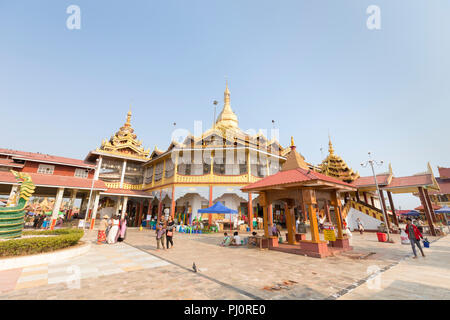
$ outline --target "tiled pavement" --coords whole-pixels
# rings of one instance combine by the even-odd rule
[[[66,283],[68,286],[73,285],[75,279],[84,279],[95,278],[133,271],[155,268],[168,265],[168,263],[158,258],[141,251],[123,243],[118,243],[114,245],[97,245],[93,243],[90,250],[87,254],[61,262],[46,264],[0,272],[0,293],[4,293],[9,291],[35,287],[50,284]]]
[[[265,250],[241,248],[225,248],[218,246],[222,236],[218,234],[208,235],[189,235],[176,233],[174,239],[175,245],[173,249],[156,251],[155,244],[154,231],[129,229],[126,244],[106,245],[97,247],[93,244],[93,252],[73,260],[64,262],[59,266],[40,266],[32,270],[10,270],[4,274],[0,272],[0,288],[7,284],[11,290],[0,295],[0,299],[239,299],[320,299],[335,298],[336,294],[367,277],[371,268],[391,268],[385,274],[398,268],[400,261],[411,255],[410,246],[401,245],[398,237],[394,234],[395,244],[379,243],[375,234],[354,235],[352,242],[354,249],[353,255],[339,256],[323,259],[319,259]],[[447,271],[448,257],[448,237],[432,244],[432,248],[445,239],[440,250],[428,252],[435,257],[421,266],[422,272]],[[63,274],[73,265],[79,266],[81,273],[80,289],[71,287],[72,281],[66,277],[70,272]],[[13,279],[37,275],[47,268],[47,278],[27,278],[35,282],[33,287],[20,289],[19,283]],[[446,278],[441,278],[440,288],[450,288]],[[340,298],[346,298],[364,286],[363,284]],[[199,267],[199,273],[192,272],[193,261]],[[437,270],[435,262],[442,259],[442,264]],[[400,294],[399,299],[408,299],[408,295]],[[48,279],[59,279],[60,283],[53,283]],[[408,265],[402,272],[410,274]],[[93,238],[94,232],[86,236]],[[364,259],[354,259],[360,255]],[[397,297],[392,293],[392,298]]]

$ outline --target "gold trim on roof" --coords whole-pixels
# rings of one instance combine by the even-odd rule
[[[348,166],[344,160],[340,157],[334,154],[334,150],[330,137],[329,142],[329,153],[326,159],[324,159],[320,166],[321,173],[348,183],[352,183],[354,181],[359,178],[359,173],[354,171],[350,168]]]
[[[137,140],[137,136],[134,132],[134,130],[131,126],[131,115],[132,117],[131,106],[125,123],[109,140],[104,139],[100,147],[95,151],[106,152],[114,155],[127,156],[140,159],[148,159],[150,151],[147,149],[146,151],[142,145],[142,141]]]

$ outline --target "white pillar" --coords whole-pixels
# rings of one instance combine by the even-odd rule
[[[121,219],[123,219],[124,218],[127,206],[128,196],[125,196],[123,202],[122,210]]]
[[[117,215],[120,207],[121,197],[122,196],[117,196],[117,199],[115,207],[115,215]]]
[[[64,188],[58,188],[52,213],[52,224],[53,226],[53,221],[57,219],[62,201],[63,198]]]
[[[7,207],[12,207],[17,205],[19,186],[20,185],[12,185],[11,191],[7,202]]]
[[[72,192],[72,194],[70,202],[70,208],[68,209],[73,210],[74,205],[75,203],[76,197],[78,190],[79,189],[73,189]]]
[[[125,173],[127,162],[125,159],[123,163],[121,178],[120,181],[120,188],[124,187],[123,186],[124,179]]]
[[[92,218],[93,220],[97,218],[96,217],[98,209],[99,202],[100,196],[100,191],[98,191],[95,196],[93,209],[92,214]]]
[[[99,156],[99,160],[97,165],[96,168],[94,175],[94,180],[98,180],[99,179],[99,175],[102,163],[102,156]]]

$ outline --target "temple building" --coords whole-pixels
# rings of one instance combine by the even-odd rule
[[[407,177],[395,177],[390,166],[388,172],[377,175],[377,182],[381,192],[380,198],[372,176],[360,177],[341,157],[336,155],[330,138],[328,156],[318,165],[309,164],[303,155],[299,153],[292,137],[290,146],[283,148],[276,137],[267,138],[262,132],[243,131],[239,126],[238,118],[231,106],[231,94],[227,84],[225,89],[223,107],[211,127],[206,130],[171,139],[166,150],[156,148],[150,153],[137,138],[131,123],[132,111],[128,112],[125,122],[109,140],[103,140],[98,148],[89,152],[85,159],[81,160],[6,149],[0,149],[0,194],[9,196],[7,203],[13,203],[17,183],[9,170],[28,172],[36,186],[35,196],[53,198],[53,218],[57,217],[64,198],[68,198],[69,207],[71,211],[77,199],[81,199],[80,215],[87,218],[92,229],[98,216],[127,213],[128,226],[138,226],[147,219],[171,215],[184,224],[190,224],[196,219],[222,221],[231,221],[231,216],[198,214],[199,209],[209,207],[219,201],[230,208],[238,211],[238,217],[252,228],[252,217],[263,217],[265,207],[270,221],[288,228],[290,209],[295,217],[307,221],[311,220],[306,207],[300,202],[288,208],[285,201],[275,198],[269,203],[261,201],[259,189],[242,189],[248,185],[253,184],[269,176],[280,177],[279,172],[302,173],[296,184],[306,187],[301,180],[311,179],[333,184],[338,198],[343,200],[340,216],[343,220],[349,215],[362,217],[377,224],[384,222],[390,227],[398,226],[395,205],[392,198],[392,193],[413,193],[420,197],[432,234],[436,234],[433,225],[436,220],[431,199],[437,204],[448,204],[450,179],[449,168],[439,168],[441,178],[435,179],[429,163],[427,172]],[[314,212],[331,223],[337,223],[334,208],[342,205],[326,195],[314,200]],[[381,208],[389,213],[386,205],[385,192],[389,201],[391,213],[385,222]],[[269,179],[276,188],[281,188],[276,181]]]
[[[151,194],[155,197],[149,214],[157,216],[159,212],[169,213],[185,223],[189,223],[196,218],[203,218],[197,215],[197,210],[208,207],[219,201],[230,208],[238,211],[241,218],[248,221],[248,216],[254,213],[262,215],[262,210],[258,205],[258,199],[249,194],[244,193],[239,189],[248,184],[279,171],[280,166],[285,160],[285,156],[289,148],[284,149],[276,139],[269,139],[260,132],[251,135],[240,129],[238,125],[238,118],[231,108],[229,88],[227,84],[224,94],[224,103],[223,108],[212,127],[204,132],[197,136],[190,134],[180,141],[172,141],[167,150],[163,151],[156,148],[150,156],[150,160],[144,164],[144,181],[142,189]],[[215,216],[208,215],[209,220],[217,220],[230,219],[229,216]]]
[[[102,216],[106,214],[110,216],[113,214],[118,214],[120,209],[128,214],[127,218],[129,225],[136,225],[140,223],[144,210],[148,209],[152,195],[142,191],[143,181],[143,171],[144,165],[149,159],[150,150],[145,150],[142,146],[142,141],[137,140],[137,136],[134,131],[131,125],[131,118],[132,114],[131,108],[127,115],[126,121],[112,137],[108,140],[103,140],[100,147],[92,151],[86,156],[85,161],[92,163],[97,163],[97,169],[94,179],[104,182],[107,190],[95,194],[94,203],[95,210],[88,216],[97,217],[100,210]]]

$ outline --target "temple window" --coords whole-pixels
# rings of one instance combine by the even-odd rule
[[[266,156],[259,153],[253,152],[250,153],[250,158],[251,172],[254,176],[261,177],[265,177],[267,174],[267,167]]]
[[[153,167],[154,169],[153,165],[152,165],[147,168],[146,167],[145,176],[144,184],[148,184],[152,183],[153,173]]]
[[[174,174],[174,170],[175,166],[172,160],[173,159],[168,159],[167,161],[166,159],[165,173],[165,177],[168,178],[173,176]]]
[[[100,174],[99,175],[100,179],[105,181],[108,182],[116,182],[120,181],[122,171],[123,161],[124,160],[117,160],[113,159],[103,158],[100,170]]]
[[[88,171],[87,169],[77,168],[76,167],[74,175],[75,177],[86,178],[88,177]]]
[[[53,165],[39,164],[39,166],[37,172],[38,173],[44,174],[48,174],[52,175],[54,172],[54,170],[55,166]]]
[[[141,164],[139,163],[127,162],[127,164],[125,170],[124,182],[128,184],[142,184],[143,180],[143,168]]]
[[[160,181],[162,178],[163,174],[164,162],[160,162],[156,164],[155,171],[155,177],[154,181]]]

